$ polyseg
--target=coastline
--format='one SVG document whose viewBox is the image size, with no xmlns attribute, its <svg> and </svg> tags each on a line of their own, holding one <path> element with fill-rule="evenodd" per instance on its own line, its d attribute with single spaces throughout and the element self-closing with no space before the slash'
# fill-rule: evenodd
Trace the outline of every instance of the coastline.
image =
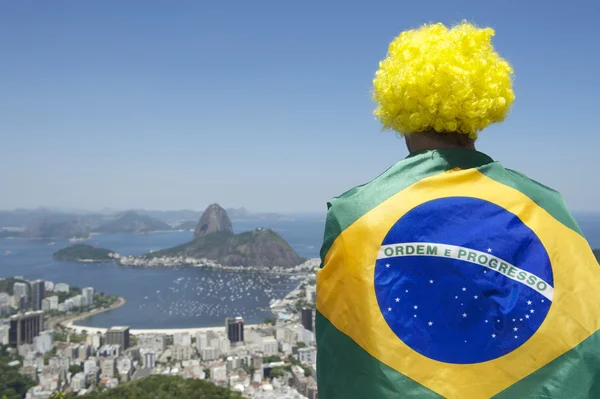
<svg viewBox="0 0 600 399">
<path fill-rule="evenodd" d="M 180 328 L 162 329 L 130 329 L 130 335 L 153 334 L 161 334 L 170 335 L 184 333 L 196 334 L 198 332 L 209 332 L 211 331 L 216 333 L 225 332 L 225 326 L 215 326 L 211 327 Z M 85 330 L 87 334 L 94 334 L 99 333 L 104 334 L 109 328 L 91 327 L 73 325 L 71 320 L 62 326 L 75 333 L 81 333 Z M 271 325 L 261 324 L 246 324 L 245 328 L 255 329 L 258 328 L 266 328 Z"/>
<path fill-rule="evenodd" d="M 66 329 L 73 329 L 73 327 L 80 327 L 74 325 L 73 322 L 79 321 L 95 315 L 113 310 L 125 305 L 126 301 L 124 297 L 119 296 L 117 302 L 108 308 L 87 312 L 76 316 L 72 318 L 68 318 L 63 320 L 57 321 L 53 327 L 51 322 L 49 325 L 53 328 L 59 326 Z"/>
</svg>

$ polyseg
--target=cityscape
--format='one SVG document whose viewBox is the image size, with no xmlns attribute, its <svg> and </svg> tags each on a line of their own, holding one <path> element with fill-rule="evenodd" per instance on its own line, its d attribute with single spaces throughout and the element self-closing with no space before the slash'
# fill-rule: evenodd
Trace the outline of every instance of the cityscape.
<svg viewBox="0 0 600 399">
<path fill-rule="evenodd" d="M 26 281 L 22 276 L 0 279 L 0 331 L 0 344 L 5 345 L 9 359 L 8 366 L 15 369 L 35 383 L 26 393 L 28 399 L 47 399 L 60 392 L 80 395 L 115 388 L 124 383 L 155 375 L 178 376 L 184 379 L 204 380 L 238 393 L 246 398 L 318 398 L 316 379 L 316 355 L 314 325 L 316 292 L 314 272 L 305 275 L 296 288 L 283 298 L 272 300 L 269 307 L 274 317 L 254 325 L 245 323 L 244 315 L 233 314 L 225 319 L 222 326 L 166 330 L 136 330 L 126 326 L 113 326 L 109 328 L 96 328 L 77 326 L 72 322 L 98 312 L 111 310 L 126 299 L 97 293 L 94 287 L 76 288 L 67 284 L 41 280 Z M 315 259 L 306 263 L 316 266 L 319 261 Z"/>
</svg>

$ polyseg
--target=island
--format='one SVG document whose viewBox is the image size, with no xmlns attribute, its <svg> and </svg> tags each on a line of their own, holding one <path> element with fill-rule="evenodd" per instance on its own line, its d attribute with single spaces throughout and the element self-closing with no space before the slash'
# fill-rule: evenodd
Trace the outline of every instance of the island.
<svg viewBox="0 0 600 399">
<path fill-rule="evenodd" d="M 163 231 L 172 230 L 171 226 L 159 220 L 147 215 L 141 215 L 134 211 L 128 211 L 119 215 L 115 218 L 104 223 L 93 230 L 95 232 L 107 234 L 126 233 L 142 234 L 157 231 Z"/>
<path fill-rule="evenodd" d="M 57 260 L 66 261 L 89 262 L 111 262 L 117 259 L 118 255 L 112 251 L 104 248 L 98 248 L 90 245 L 82 244 L 77 244 L 65 248 L 58 251 L 53 254 L 53 258 Z"/>
</svg>

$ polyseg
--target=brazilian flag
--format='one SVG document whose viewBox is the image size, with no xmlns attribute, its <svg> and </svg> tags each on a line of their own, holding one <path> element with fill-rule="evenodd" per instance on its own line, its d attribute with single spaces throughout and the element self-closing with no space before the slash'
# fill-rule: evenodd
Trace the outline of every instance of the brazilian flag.
<svg viewBox="0 0 600 399">
<path fill-rule="evenodd" d="M 317 306 L 318 382 L 320 398 L 367 399 L 414 397 L 431 398 L 600 398 L 600 268 L 580 230 L 565 205 L 559 193 L 501 165 L 480 152 L 462 149 L 443 149 L 412 154 L 369 183 L 353 189 L 330 202 L 322 251 L 322 265 L 317 275 Z"/>
</svg>

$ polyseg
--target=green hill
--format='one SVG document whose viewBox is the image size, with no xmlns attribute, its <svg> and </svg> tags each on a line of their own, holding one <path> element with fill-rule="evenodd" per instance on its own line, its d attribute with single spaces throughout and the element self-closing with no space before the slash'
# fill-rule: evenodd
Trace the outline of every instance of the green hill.
<svg viewBox="0 0 600 399">
<path fill-rule="evenodd" d="M 223 231 L 213 233 L 197 238 L 190 242 L 178 246 L 148 254 L 146 258 L 185 256 L 210 259 L 227 266 L 270 266 L 292 267 L 300 264 L 304 261 L 279 234 L 272 230 L 266 229 L 256 229 L 255 231 L 242 233 L 236 235 Z"/>
<path fill-rule="evenodd" d="M 93 230 L 97 232 L 109 234 L 122 233 L 146 233 L 154 231 L 158 231 L 171 230 L 172 228 L 167 224 L 161 221 L 146 215 L 141 215 L 134 211 L 129 211 L 120 215 L 116 218 L 105 223 Z"/>
<path fill-rule="evenodd" d="M 203 380 L 185 379 L 175 376 L 153 375 L 137 380 L 122 384 L 113 389 L 106 390 L 101 392 L 90 393 L 79 397 L 87 399 L 131 398 L 166 399 L 178 398 L 185 399 L 243 399 L 240 394 L 221 387 L 218 387 L 211 383 Z M 76 396 L 67 396 L 69 398 Z"/>
<path fill-rule="evenodd" d="M 113 261 L 115 259 L 110 255 L 114 253 L 107 249 L 94 247 L 90 245 L 82 244 L 77 244 L 60 250 L 53 254 L 53 258 L 57 260 L 70 261 L 82 261 L 105 262 Z"/>
</svg>

